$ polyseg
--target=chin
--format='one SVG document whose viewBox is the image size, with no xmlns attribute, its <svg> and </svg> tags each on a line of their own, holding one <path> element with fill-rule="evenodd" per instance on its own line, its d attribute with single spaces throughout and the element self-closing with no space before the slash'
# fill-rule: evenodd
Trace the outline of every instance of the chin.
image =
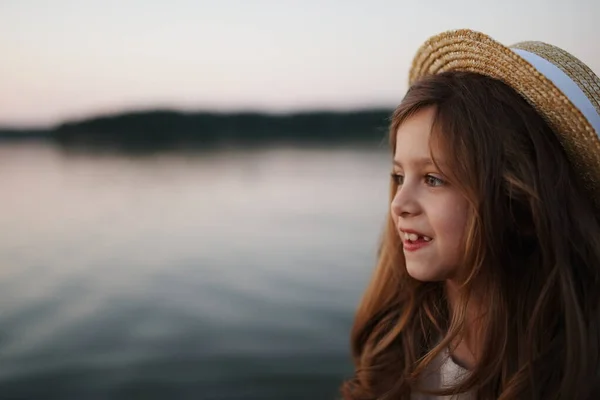
<svg viewBox="0 0 600 400">
<path fill-rule="evenodd" d="M 408 274 L 414 279 L 423 282 L 434 282 L 443 281 L 447 278 L 448 274 L 444 271 L 440 271 L 434 268 L 414 265 L 407 264 L 406 267 Z"/>
</svg>

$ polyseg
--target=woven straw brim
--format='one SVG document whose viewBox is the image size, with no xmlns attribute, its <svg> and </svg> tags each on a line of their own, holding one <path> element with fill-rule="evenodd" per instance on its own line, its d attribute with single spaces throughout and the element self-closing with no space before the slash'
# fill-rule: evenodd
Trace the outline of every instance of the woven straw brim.
<svg viewBox="0 0 600 400">
<path fill-rule="evenodd" d="M 409 76 L 410 85 L 425 76 L 448 71 L 468 71 L 488 76 L 503 81 L 523 96 L 542 116 L 557 135 L 569 159 L 596 206 L 600 209 L 600 139 L 592 126 L 584 116 L 562 92 L 547 78 L 535 69 L 531 64 L 509 48 L 497 42 L 484 34 L 468 30 L 456 30 L 443 33 L 433 37 L 423 44 L 415 56 Z M 600 81 L 587 66 L 563 50 L 538 42 L 528 42 L 513 47 L 533 52 L 549 60 L 569 75 L 585 93 L 600 114 Z"/>
</svg>

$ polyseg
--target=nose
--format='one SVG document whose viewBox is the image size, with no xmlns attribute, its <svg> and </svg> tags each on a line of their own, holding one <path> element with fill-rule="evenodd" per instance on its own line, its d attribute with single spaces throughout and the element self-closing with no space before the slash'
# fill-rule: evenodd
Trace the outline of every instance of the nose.
<svg viewBox="0 0 600 400">
<path fill-rule="evenodd" d="M 422 211 L 418 201 L 417 196 L 416 189 L 404 184 L 403 186 L 399 186 L 391 202 L 391 209 L 393 216 L 406 218 L 412 216 L 417 215 Z"/>
</svg>

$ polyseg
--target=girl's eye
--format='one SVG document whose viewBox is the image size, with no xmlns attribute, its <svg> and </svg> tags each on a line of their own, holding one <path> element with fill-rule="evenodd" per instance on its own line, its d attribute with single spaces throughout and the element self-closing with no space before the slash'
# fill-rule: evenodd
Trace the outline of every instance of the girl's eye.
<svg viewBox="0 0 600 400">
<path fill-rule="evenodd" d="M 425 181 L 428 186 L 436 187 L 438 186 L 442 186 L 446 183 L 443 180 L 435 176 L 429 174 L 425 176 Z"/>
<path fill-rule="evenodd" d="M 404 180 L 404 176 L 397 173 L 392 173 L 391 176 L 396 185 L 400 185 L 402 184 Z"/>
</svg>

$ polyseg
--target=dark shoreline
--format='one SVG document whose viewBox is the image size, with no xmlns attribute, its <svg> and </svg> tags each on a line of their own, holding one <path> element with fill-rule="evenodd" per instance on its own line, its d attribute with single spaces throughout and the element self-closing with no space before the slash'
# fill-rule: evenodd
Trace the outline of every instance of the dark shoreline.
<svg viewBox="0 0 600 400">
<path fill-rule="evenodd" d="M 46 129 L 8 128 L 0 127 L 0 140 L 46 139 L 56 141 L 65 146 L 93 146 L 171 147 L 185 143 L 200 146 L 228 145 L 232 144 L 247 145 L 280 142 L 320 143 L 368 141 L 380 141 L 385 136 L 392 109 L 373 109 L 346 112 L 332 111 L 307 112 L 277 115 L 251 112 L 227 113 L 203 112 L 185 112 L 165 110 L 130 112 L 102 116 L 67 122 Z"/>
</svg>

